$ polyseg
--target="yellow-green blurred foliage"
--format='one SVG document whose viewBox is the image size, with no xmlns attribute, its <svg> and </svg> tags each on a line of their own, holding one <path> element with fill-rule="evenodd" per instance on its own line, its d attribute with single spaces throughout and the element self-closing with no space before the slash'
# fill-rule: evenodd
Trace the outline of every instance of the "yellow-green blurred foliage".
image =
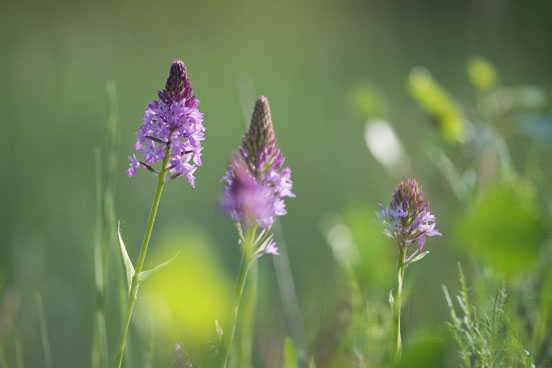
<svg viewBox="0 0 552 368">
<path fill-rule="evenodd" d="M 425 68 L 417 67 L 410 72 L 407 82 L 407 87 L 409 92 L 422 106 L 430 115 L 436 119 L 440 126 L 441 133 L 444 139 L 450 143 L 464 142 L 466 135 L 466 130 L 465 119 L 462 111 L 458 105 L 448 93 L 436 82 L 432 78 L 430 73 Z"/>
<path fill-rule="evenodd" d="M 211 242 L 203 235 L 194 230 L 184 230 L 168 237 L 163 241 L 152 248 L 151 259 L 153 264 L 160 264 L 180 252 L 173 262 L 154 275 L 143 284 L 140 291 L 139 312 L 136 318 L 143 318 L 148 321 L 152 316 L 157 330 L 163 338 L 168 339 L 166 346 L 171 346 L 177 341 L 184 341 L 186 346 L 204 343 L 213 343 L 216 339 L 215 320 L 224 325 L 229 314 L 231 302 L 231 277 L 225 274 L 224 269 L 219 262 Z"/>
<path fill-rule="evenodd" d="M 482 57 L 473 57 L 468 60 L 467 66 L 467 73 L 470 81 L 474 86 L 480 90 L 484 91 L 488 91 L 493 89 L 496 85 L 497 81 L 497 74 L 496 70 L 492 64 L 486 59 Z"/>
</svg>

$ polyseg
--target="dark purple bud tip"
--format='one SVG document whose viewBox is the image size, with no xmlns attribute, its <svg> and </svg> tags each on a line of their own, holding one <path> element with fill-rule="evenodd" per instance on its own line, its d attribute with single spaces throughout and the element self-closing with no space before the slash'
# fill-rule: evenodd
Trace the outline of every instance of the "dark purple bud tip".
<svg viewBox="0 0 552 368">
<path fill-rule="evenodd" d="M 159 92 L 160 99 L 165 103 L 180 102 L 181 100 L 186 99 L 185 107 L 197 107 L 199 102 L 192 96 L 193 90 L 190 81 L 187 76 L 186 65 L 180 60 L 174 60 L 171 67 L 168 79 L 167 78 L 165 89 Z"/>
<path fill-rule="evenodd" d="M 254 110 L 252 116 L 250 127 L 250 132 L 253 133 L 253 132 L 262 134 L 267 137 L 267 133 L 273 136 L 273 130 L 269 103 L 267 98 L 261 95 L 257 100 L 255 104 Z"/>
<path fill-rule="evenodd" d="M 276 140 L 274 132 L 269 103 L 267 97 L 261 96 L 256 101 L 249 129 L 243 139 L 243 145 L 242 149 L 248 159 L 247 161 L 252 165 L 252 169 L 258 174 L 262 172 L 266 172 L 269 168 L 274 166 L 279 156 L 279 149 L 276 145 Z"/>
<path fill-rule="evenodd" d="M 183 62 L 179 60 L 176 60 L 172 63 L 169 76 L 167 80 L 165 90 L 175 97 L 182 92 L 184 88 L 184 84 L 186 80 L 186 68 Z"/>
</svg>

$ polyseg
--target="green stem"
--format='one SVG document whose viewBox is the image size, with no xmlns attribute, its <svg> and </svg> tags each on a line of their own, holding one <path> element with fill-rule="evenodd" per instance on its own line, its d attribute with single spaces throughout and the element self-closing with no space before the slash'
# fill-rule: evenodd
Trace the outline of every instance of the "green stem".
<svg viewBox="0 0 552 368">
<path fill-rule="evenodd" d="M 165 157 L 163 161 L 163 166 L 158 178 L 158 183 L 151 210 L 138 261 L 136 265 L 135 272 L 132 278 L 131 287 L 127 308 L 120 335 L 117 352 L 113 364 L 113 368 L 120 368 L 122 363 L 126 340 L 133 310 L 137 297 L 138 288 L 140 284 L 139 276 L 142 271 L 147 251 L 161 196 L 165 184 L 165 180 L 167 173 L 167 167 L 169 156 L 168 152 L 165 152 Z"/>
<path fill-rule="evenodd" d="M 406 265 L 405 261 L 406 257 L 406 250 L 400 250 L 400 254 L 399 258 L 398 267 L 397 282 L 398 280 L 396 296 L 394 302 L 395 332 L 394 336 L 395 344 L 395 350 L 393 356 L 393 362 L 396 363 L 400 360 L 402 352 L 402 341 L 401 337 L 400 324 L 402 301 L 402 291 L 404 276 Z"/>
<path fill-rule="evenodd" d="M 251 259 L 252 249 L 254 244 L 256 231 L 253 229 L 246 234 L 246 242 L 242 242 L 242 252 L 243 256 L 237 281 L 235 291 L 235 302 L 233 312 L 231 318 L 231 325 L 230 334 L 226 346 L 226 353 L 223 365 L 223 368 L 227 367 L 233 340 L 235 333 L 240 304 L 246 280 L 251 263 Z"/>
<path fill-rule="evenodd" d="M 257 296 L 258 270 L 257 264 L 255 261 L 250 267 L 244 293 L 242 312 L 240 318 L 240 346 L 238 358 L 238 367 L 243 368 L 252 368 L 252 346 L 254 330 L 254 324 L 256 312 Z"/>
</svg>

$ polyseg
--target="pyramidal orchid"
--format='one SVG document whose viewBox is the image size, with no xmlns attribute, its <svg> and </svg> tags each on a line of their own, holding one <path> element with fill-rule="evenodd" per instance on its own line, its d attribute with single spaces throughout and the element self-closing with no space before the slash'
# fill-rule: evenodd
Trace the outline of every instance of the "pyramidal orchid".
<svg viewBox="0 0 552 368">
<path fill-rule="evenodd" d="M 236 225 L 241 239 L 245 240 L 246 235 L 252 233 L 256 234 L 254 244 L 246 244 L 253 248 L 246 251 L 253 251 L 259 257 L 266 248 L 259 249 L 256 245 L 266 244 L 260 241 L 271 237 L 268 233 L 277 216 L 286 215 L 284 197 L 296 197 L 292 192 L 291 170 L 287 168 L 282 169 L 285 159 L 280 152 L 274 132 L 268 100 L 263 96 L 257 98 L 249 129 L 243 137 L 241 146 L 232 159 L 228 170 L 222 180 L 225 184 L 223 190 L 222 209 L 230 214 Z"/>
<path fill-rule="evenodd" d="M 169 171 L 167 180 L 172 180 L 184 175 L 193 187 L 195 183 L 194 171 L 202 164 L 201 155 L 202 147 L 201 143 L 204 139 L 203 115 L 198 109 L 199 102 L 193 94 L 193 89 L 187 76 L 186 67 L 182 61 L 178 60 L 172 63 L 171 70 L 164 89 L 158 92 L 159 100 L 154 100 L 148 104 L 143 117 L 144 122 L 136 134 L 137 139 L 133 155 L 129 156 L 130 164 L 126 174 L 130 177 L 136 176 L 137 167 L 143 167 L 159 176 L 160 172 L 151 166 L 157 162 L 164 161 L 161 170 Z M 136 158 L 136 154 L 143 157 L 142 161 Z"/>
<path fill-rule="evenodd" d="M 379 205 L 380 211 L 376 213 L 378 219 L 384 227 L 384 234 L 395 240 L 399 251 L 398 272 L 398 283 L 395 298 L 391 292 L 389 298 L 393 309 L 395 321 L 395 351 L 393 359 L 396 363 L 400 358 L 402 347 L 402 343 L 400 331 L 400 316 L 402 300 L 402 288 L 405 270 L 407 266 L 420 260 L 427 255 L 428 251 L 422 252 L 427 237 L 438 235 L 443 235 L 435 227 L 435 216 L 429 212 L 429 202 L 424 201 L 424 194 L 420 185 L 413 178 L 403 182 L 394 190 L 391 202 L 388 206 Z"/>
<path fill-rule="evenodd" d="M 201 163 L 202 142 L 204 138 L 203 115 L 198 109 L 199 102 L 193 94 L 193 90 L 184 63 L 179 60 L 172 62 L 169 75 L 164 89 L 158 92 L 159 100 L 155 100 L 149 103 L 144 114 L 144 122 L 136 134 L 137 139 L 132 156 L 129 156 L 130 164 L 126 172 L 129 177 L 134 177 L 139 167 L 144 168 L 158 176 L 158 182 L 138 261 L 135 268 L 127 253 L 120 232 L 119 237 L 122 254 L 126 269 L 129 292 L 128 304 L 122 326 L 117 351 L 113 364 L 114 368 L 121 367 L 129 327 L 133 309 L 137 299 L 138 289 L 143 280 L 166 263 L 148 271 L 142 271 L 146 254 L 161 196 L 165 183 L 180 177 L 184 176 L 193 187 L 195 183 L 194 172 Z M 161 162 L 160 168 L 155 169 L 154 164 Z"/>
<path fill-rule="evenodd" d="M 231 160 L 228 170 L 222 180 L 224 184 L 221 206 L 224 211 L 229 213 L 237 229 L 243 257 L 235 292 L 235 304 L 232 317 L 231 331 L 227 341 L 227 350 L 224 366 L 226 366 L 232 344 L 240 302 L 249 268 L 258 258 L 265 254 L 278 254 L 278 250 L 270 230 L 277 217 L 286 214 L 284 197 L 296 197 L 292 192 L 291 169 L 283 167 L 285 159 L 281 153 L 274 132 L 268 100 L 262 96 L 257 99 L 252 116 L 249 129 L 242 138 L 242 144 Z"/>
</svg>

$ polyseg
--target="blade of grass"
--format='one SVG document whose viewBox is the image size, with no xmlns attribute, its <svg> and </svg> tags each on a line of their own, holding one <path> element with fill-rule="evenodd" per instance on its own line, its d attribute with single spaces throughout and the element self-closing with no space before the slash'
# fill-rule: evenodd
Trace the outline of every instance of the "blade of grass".
<svg viewBox="0 0 552 368">
<path fill-rule="evenodd" d="M 104 260 L 105 247 L 102 245 L 104 238 L 104 223 L 102 201 L 102 185 L 101 152 L 99 148 L 96 148 L 95 153 L 96 201 L 96 227 L 94 245 L 94 265 L 96 293 L 96 309 L 94 323 L 92 352 L 91 353 L 91 366 L 95 368 L 107 367 L 108 363 L 108 358 L 107 335 L 105 321 L 107 272 Z"/>
<path fill-rule="evenodd" d="M 40 323 L 40 327 L 41 339 L 43 351 L 44 364 L 45 368 L 53 368 L 53 365 L 51 349 L 47 331 L 46 319 L 45 318 L 43 302 L 41 295 L 37 293 L 36 296 L 36 300 L 39 317 Z"/>
<path fill-rule="evenodd" d="M 21 340 L 19 335 L 20 334 L 16 332 L 14 339 L 15 352 L 16 358 L 16 368 L 24 368 L 24 362 L 23 357 Z"/>
<path fill-rule="evenodd" d="M 109 264 L 110 254 L 114 249 L 113 245 L 117 243 L 117 226 L 115 206 L 115 196 L 118 173 L 118 157 L 120 137 L 120 124 L 116 88 L 114 81 L 108 81 L 106 84 L 106 90 L 108 111 L 107 128 L 108 147 L 107 152 L 107 168 L 103 206 L 104 232 L 103 254 L 106 272 Z"/>
<path fill-rule="evenodd" d="M 540 297 L 540 303 L 538 312 L 537 321 L 534 328 L 533 335 L 533 347 L 535 350 L 540 348 L 542 344 L 547 333 L 547 328 L 549 320 L 551 307 L 552 307 L 552 268 L 549 267 L 546 273 L 544 284 L 543 284 Z"/>
<path fill-rule="evenodd" d="M 3 368 L 8 368 L 8 367 L 3 350 L 2 346 L 0 344 L 0 367 Z"/>
<path fill-rule="evenodd" d="M 303 327 L 303 323 L 296 292 L 296 290 L 290 265 L 282 227 L 278 219 L 273 226 L 273 230 L 278 240 L 278 246 L 280 255 L 276 257 L 271 257 L 273 262 L 278 287 L 282 301 L 286 323 L 289 329 L 291 337 L 295 343 L 299 346 L 304 343 Z"/>
</svg>

